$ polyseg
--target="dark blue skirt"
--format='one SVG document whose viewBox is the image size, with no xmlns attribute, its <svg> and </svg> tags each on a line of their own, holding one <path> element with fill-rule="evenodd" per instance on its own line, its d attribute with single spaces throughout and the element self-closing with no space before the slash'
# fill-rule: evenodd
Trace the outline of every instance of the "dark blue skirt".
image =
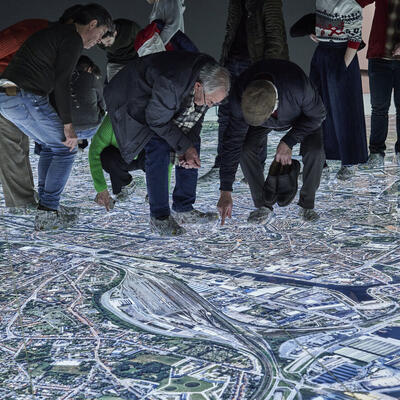
<svg viewBox="0 0 400 400">
<path fill-rule="evenodd" d="M 343 165 L 353 165 L 366 162 L 368 157 L 364 109 L 360 70 L 357 55 L 346 69 L 344 57 L 348 44 L 320 42 L 314 53 L 311 64 L 310 78 L 318 88 L 327 111 L 327 117 L 323 124 L 324 143 L 327 160 L 341 160 Z"/>
</svg>

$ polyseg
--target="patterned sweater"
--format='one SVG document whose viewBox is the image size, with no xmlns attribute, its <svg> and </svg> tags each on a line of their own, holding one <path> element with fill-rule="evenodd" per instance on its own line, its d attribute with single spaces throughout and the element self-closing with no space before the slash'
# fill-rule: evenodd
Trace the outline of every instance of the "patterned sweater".
<svg viewBox="0 0 400 400">
<path fill-rule="evenodd" d="M 361 35 L 362 31 L 362 7 L 354 0 L 316 0 L 316 36 L 321 41 L 331 41 L 341 43 L 347 43 L 348 47 L 358 49 L 362 39 Z"/>
</svg>

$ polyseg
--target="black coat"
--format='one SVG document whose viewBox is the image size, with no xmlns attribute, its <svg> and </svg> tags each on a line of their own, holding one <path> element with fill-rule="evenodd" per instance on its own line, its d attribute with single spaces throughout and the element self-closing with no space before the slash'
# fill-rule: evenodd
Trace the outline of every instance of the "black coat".
<svg viewBox="0 0 400 400">
<path fill-rule="evenodd" d="M 282 10 L 282 0 L 230 0 L 229 4 L 226 28 L 226 34 L 222 49 L 221 64 L 224 65 L 229 57 L 230 51 L 235 42 L 238 31 L 241 27 L 243 8 L 243 1 L 247 12 L 247 16 L 245 26 L 246 31 L 244 33 L 247 37 L 247 47 L 251 61 L 256 62 L 261 60 L 274 58 L 285 59 L 289 59 L 285 25 Z"/>
<path fill-rule="evenodd" d="M 230 116 L 229 125 L 223 137 L 220 174 L 221 182 L 220 190 L 231 191 L 240 159 L 242 148 L 249 126 L 244 120 L 241 108 L 242 93 L 251 81 L 261 79 L 266 79 L 272 82 L 277 89 L 279 102 L 277 112 L 277 118 L 271 116 L 263 125 L 267 131 L 272 130 L 285 130 L 291 128 L 289 132 L 281 139 L 291 148 L 297 143 L 301 143 L 306 136 L 313 133 L 320 128 L 326 114 L 325 108 L 318 92 L 301 68 L 291 62 L 284 60 L 271 59 L 261 61 L 251 66 L 239 76 L 234 85 L 229 96 Z"/>
<path fill-rule="evenodd" d="M 115 19 L 114 22 L 117 31 L 117 35 L 114 42 L 112 46 L 106 47 L 100 43 L 99 47 L 104 50 L 105 50 L 107 55 L 107 59 L 109 63 L 126 64 L 137 57 L 137 53 L 134 46 L 135 39 L 137 35 L 141 28 L 137 23 L 131 20 L 123 19 Z"/>
<path fill-rule="evenodd" d="M 179 112 L 183 101 L 192 91 L 195 83 L 199 76 L 200 69 L 208 62 L 215 62 L 209 55 L 184 52 L 163 52 L 146 56 L 132 61 L 117 74 L 105 88 L 104 95 L 107 107 L 120 151 L 123 158 L 128 164 L 134 159 L 154 135 L 160 136 L 179 154 L 183 154 L 194 142 L 178 128 L 172 121 L 173 117 Z"/>
<path fill-rule="evenodd" d="M 80 130 L 92 128 L 100 124 L 103 118 L 105 106 L 102 91 L 102 85 L 99 79 L 96 78 L 94 74 L 84 71 L 79 71 L 75 70 L 72 76 L 71 82 L 72 104 L 72 121 L 75 129 Z"/>
</svg>

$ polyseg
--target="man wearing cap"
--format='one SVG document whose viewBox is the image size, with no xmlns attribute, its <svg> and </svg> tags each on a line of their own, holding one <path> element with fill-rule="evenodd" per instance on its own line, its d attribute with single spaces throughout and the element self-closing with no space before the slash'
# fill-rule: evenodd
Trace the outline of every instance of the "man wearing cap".
<svg viewBox="0 0 400 400">
<path fill-rule="evenodd" d="M 220 173 L 220 198 L 217 206 L 224 224 L 226 217 L 231 217 L 233 204 L 231 192 L 239 162 L 249 184 L 253 201 L 256 208 L 248 217 L 248 223 L 265 224 L 272 216 L 272 208 L 265 205 L 263 198 L 264 170 L 259 158 L 259 149 L 267 143 L 267 133 L 273 130 L 287 131 L 281 140 L 276 150 L 275 159 L 283 165 L 290 165 L 292 161 L 292 149 L 295 144 L 300 143 L 300 152 L 304 166 L 303 171 L 303 183 L 299 198 L 300 214 L 304 220 L 315 221 L 320 217 L 314 210 L 315 194 L 318 188 L 325 159 L 321 125 L 327 114 L 317 90 L 302 70 L 294 63 L 284 60 L 271 59 L 261 61 L 253 65 L 243 72 L 234 84 L 229 97 L 231 119 L 222 144 L 222 159 Z"/>
</svg>

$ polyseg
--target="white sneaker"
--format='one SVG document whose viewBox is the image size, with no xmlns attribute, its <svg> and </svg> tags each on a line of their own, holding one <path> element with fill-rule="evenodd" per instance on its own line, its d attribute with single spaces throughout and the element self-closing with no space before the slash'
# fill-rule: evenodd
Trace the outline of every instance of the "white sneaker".
<svg viewBox="0 0 400 400">
<path fill-rule="evenodd" d="M 393 159 L 393 163 L 398 166 L 400 166 L 400 154 L 399 152 L 395 152 Z"/>
<path fill-rule="evenodd" d="M 51 230 L 70 227 L 74 225 L 78 218 L 78 213 L 72 213 L 68 214 L 65 209 L 62 211 L 52 211 L 38 210 L 35 219 L 34 226 L 35 230 L 41 230 L 39 231 L 47 230 Z"/>
<path fill-rule="evenodd" d="M 383 168 L 384 166 L 384 156 L 380 153 L 370 153 L 367 162 L 363 167 L 364 168 Z"/>
<path fill-rule="evenodd" d="M 199 224 L 211 222 L 218 220 L 218 213 L 214 212 L 203 212 L 196 209 L 191 210 L 186 212 L 178 212 L 172 211 L 174 217 L 177 222 L 181 224 Z"/>
<path fill-rule="evenodd" d="M 263 206 L 256 209 L 256 210 L 251 211 L 247 220 L 249 223 L 262 225 L 266 224 L 270 222 L 273 216 L 273 212 L 270 208 L 266 207 Z"/>
</svg>

